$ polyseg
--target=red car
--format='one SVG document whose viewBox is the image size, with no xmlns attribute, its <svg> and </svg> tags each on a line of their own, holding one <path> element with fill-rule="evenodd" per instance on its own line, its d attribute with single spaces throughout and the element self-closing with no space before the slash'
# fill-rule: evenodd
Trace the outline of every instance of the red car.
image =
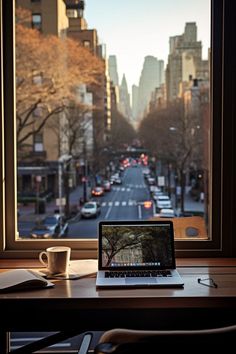
<svg viewBox="0 0 236 354">
<path fill-rule="evenodd" d="M 104 189 L 101 187 L 97 187 L 99 186 L 93 188 L 91 193 L 92 193 L 93 196 L 103 196 L 104 194 Z"/>
</svg>

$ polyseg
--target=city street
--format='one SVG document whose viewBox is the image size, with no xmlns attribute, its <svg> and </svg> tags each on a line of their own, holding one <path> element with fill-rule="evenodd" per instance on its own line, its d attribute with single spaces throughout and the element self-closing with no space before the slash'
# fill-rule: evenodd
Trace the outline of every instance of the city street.
<svg viewBox="0 0 236 354">
<path fill-rule="evenodd" d="M 69 225 L 66 237 L 71 239 L 80 238 L 97 238 L 98 221 L 103 220 L 143 220 L 148 219 L 154 216 L 156 212 L 154 202 L 146 209 L 143 202 L 152 200 L 151 199 L 149 187 L 144 178 L 142 166 L 139 166 L 126 168 L 121 177 L 122 183 L 119 185 L 113 184 L 110 192 L 105 192 L 103 196 L 99 197 L 93 197 L 92 199 L 100 203 L 101 209 L 101 213 L 97 218 L 81 219 L 80 214 L 68 221 Z M 45 215 L 39 215 L 35 214 L 35 204 L 21 207 L 18 225 L 20 236 L 28 238 L 30 236 L 30 232 L 36 221 L 42 219 Z M 185 210 L 203 212 L 204 204 L 200 202 L 193 201 L 189 194 L 186 194 L 185 199 Z M 70 195 L 70 205 L 74 206 L 79 204 L 80 197 L 83 197 L 83 186 L 78 186 Z M 57 207 L 54 200 L 46 205 L 46 216 L 47 215 L 53 214 Z M 174 195 L 171 201 L 174 207 Z M 88 195 L 90 195 L 90 188 L 88 188 Z M 178 214 L 178 210 L 174 211 Z"/>
</svg>

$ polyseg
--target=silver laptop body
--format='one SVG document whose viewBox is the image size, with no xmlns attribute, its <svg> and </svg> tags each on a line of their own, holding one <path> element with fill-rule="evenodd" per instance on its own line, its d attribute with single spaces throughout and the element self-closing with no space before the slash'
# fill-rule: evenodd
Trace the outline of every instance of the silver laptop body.
<svg viewBox="0 0 236 354">
<path fill-rule="evenodd" d="M 176 268 L 175 259 L 173 221 L 162 220 L 164 221 L 103 221 L 99 222 L 98 242 L 98 269 L 96 283 L 96 287 L 170 287 L 183 287 L 184 283 Z"/>
</svg>

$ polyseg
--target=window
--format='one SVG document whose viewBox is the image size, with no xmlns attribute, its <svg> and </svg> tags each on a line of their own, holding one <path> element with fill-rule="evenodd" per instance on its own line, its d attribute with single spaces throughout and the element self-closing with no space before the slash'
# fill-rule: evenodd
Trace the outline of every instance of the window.
<svg viewBox="0 0 236 354">
<path fill-rule="evenodd" d="M 34 137 L 34 151 L 37 152 L 42 152 L 43 150 L 43 134 L 35 134 Z"/>
<path fill-rule="evenodd" d="M 42 30 L 42 18 L 41 14 L 32 14 L 32 28 L 34 28 L 40 31 Z"/>
<path fill-rule="evenodd" d="M 86 40 L 83 42 L 85 47 L 90 48 L 91 44 L 90 41 Z"/>
<path fill-rule="evenodd" d="M 204 203 L 208 195 L 210 208 L 207 214 L 208 236 L 205 240 L 196 240 L 192 236 L 187 240 L 176 240 L 178 255 L 233 255 L 234 247 L 228 248 L 229 244 L 235 244 L 231 238 L 233 227 L 233 217 L 232 213 L 235 197 L 234 172 L 231 167 L 234 160 L 233 138 L 234 134 L 232 98 L 230 83 L 233 75 L 229 68 L 234 65 L 235 45 L 231 40 L 234 32 L 230 26 L 234 26 L 233 15 L 234 3 L 230 1 L 226 4 L 219 1 L 213 1 L 212 11 L 213 17 L 213 48 L 211 56 L 212 68 L 211 105 L 213 118 L 211 131 L 212 141 L 212 148 L 204 152 L 209 156 L 210 172 L 202 187 L 202 181 L 205 171 L 197 165 L 197 156 L 188 166 L 188 174 L 184 176 L 184 189 L 181 183 L 181 173 L 177 175 L 172 171 L 176 160 L 169 159 L 170 155 L 165 153 L 169 147 L 157 146 L 162 156 L 162 160 L 158 162 L 158 157 L 149 154 L 146 148 L 137 156 L 140 140 L 134 135 L 134 144 L 125 146 L 127 153 L 122 160 L 118 157 L 120 171 L 132 171 L 133 175 L 141 169 L 150 193 L 164 191 L 171 196 L 171 189 L 174 185 L 174 203 L 180 205 L 183 201 L 181 194 L 187 188 L 198 187 L 200 192 L 198 203 Z M 109 152 L 109 146 L 98 144 L 101 140 L 110 142 L 111 132 L 102 129 L 103 125 L 93 126 L 93 110 L 95 95 L 93 95 L 92 86 L 80 84 L 76 91 L 79 99 L 79 93 L 84 101 L 78 105 L 64 96 L 63 105 L 55 107 L 53 112 L 45 105 L 44 109 L 47 114 L 56 116 L 57 124 L 47 121 L 47 128 L 50 132 L 47 143 L 54 132 L 56 138 L 54 144 L 58 150 L 57 158 L 51 154 L 51 170 L 43 160 L 44 173 L 45 189 L 49 185 L 54 189 L 55 197 L 61 187 L 65 196 L 73 196 L 73 189 L 80 181 L 83 193 L 80 198 L 87 199 L 91 183 L 90 176 L 93 171 L 93 158 L 103 175 L 94 173 L 94 184 L 103 188 L 104 176 L 112 174 L 111 181 L 117 194 L 122 192 L 122 179 L 117 172 L 117 151 Z M 4 143 L 7 158 L 3 167 L 6 177 L 5 199 L 2 203 L 7 211 L 5 221 L 6 236 L 2 244 L 10 255 L 12 249 L 27 250 L 34 254 L 32 250 L 44 248 L 43 241 L 32 241 L 15 236 L 17 227 L 16 212 L 16 168 L 14 138 L 14 83 L 12 41 L 6 35 L 5 29 L 11 22 L 13 10 L 9 4 L 3 6 L 4 14 L 3 30 L 4 46 L 4 73 L 8 79 L 3 88 L 5 102 L 4 109 L 6 135 Z M 186 137 L 200 143 L 204 136 L 199 134 L 200 124 L 195 109 L 200 99 L 203 105 L 208 100 L 206 86 L 202 85 L 207 73 L 205 62 L 194 68 L 194 53 L 190 49 L 178 69 L 186 73 L 184 83 L 180 82 L 179 87 L 175 85 L 166 93 L 167 97 L 173 97 L 178 101 L 179 94 L 183 92 L 181 105 L 169 107 L 172 113 L 185 108 L 184 123 L 191 117 L 194 124 L 190 126 Z M 57 240 L 58 243 L 71 245 L 78 250 L 78 256 L 87 257 L 96 257 L 96 238 L 90 239 L 91 233 L 81 223 L 78 229 L 83 231 L 82 238 L 76 238 L 77 232 L 67 240 Z M 109 102 L 123 102 L 120 108 L 124 115 L 127 82 L 125 77 L 121 80 L 119 101 L 116 93 L 116 76 L 114 70 L 116 59 L 110 55 L 110 76 L 112 76 Z M 185 24 L 185 29 L 170 40 L 170 52 L 179 52 L 183 41 L 187 43 L 196 38 L 196 25 L 190 22 Z M 178 135 L 184 124 L 174 125 L 164 109 L 162 117 L 166 117 L 165 123 L 158 127 L 174 141 L 178 143 Z M 163 105 L 163 93 L 164 87 L 160 86 L 153 91 L 149 106 L 150 111 L 156 109 L 155 105 Z M 151 211 L 143 205 L 151 205 L 144 200 L 135 200 L 135 205 L 139 213 L 146 216 Z M 51 77 L 45 77 L 46 88 L 53 96 L 57 88 Z M 165 174 L 148 176 L 151 164 L 158 170 L 165 165 Z M 70 151 L 66 149 L 72 138 L 72 132 L 78 133 L 76 147 Z M 127 134 L 134 134 L 126 122 L 123 131 Z M 163 71 L 163 62 L 159 61 L 158 68 L 161 78 Z M 197 73 L 201 68 L 203 80 L 199 82 Z M 58 178 L 61 173 L 65 182 L 62 187 Z M 166 71 L 166 76 L 171 75 L 170 61 Z M 104 118 L 101 110 L 97 109 L 97 117 Z M 98 107 L 105 99 L 97 97 Z M 93 62 L 94 68 L 99 71 L 99 63 Z M 96 128 L 97 140 L 91 141 Z M 56 55 L 63 52 L 58 44 Z M 107 86 L 103 78 L 100 83 L 103 88 Z M 150 57 L 145 60 L 156 63 L 156 60 Z M 222 22 L 222 13 L 227 17 L 227 21 Z M 133 100 L 138 97 L 133 87 Z M 65 67 L 65 57 L 59 64 Z M 108 208 L 106 214 L 108 218 L 112 208 Z M 43 90 L 42 86 L 36 85 L 37 90 Z M 231 139 L 225 140 L 229 131 Z M 92 148 L 96 153 L 96 158 L 91 153 Z M 53 244 L 53 240 L 49 240 L 46 245 Z M 224 77 L 223 90 L 220 83 Z M 113 107 L 108 107 L 114 115 Z M 142 137 L 145 138 L 146 125 Z M 224 40 L 224 46 L 220 47 L 222 40 Z M 54 60 L 54 72 L 57 64 Z M 70 208 L 64 211 L 70 214 Z M 185 86 L 190 83 L 189 90 Z M 70 65 L 74 64 L 71 57 Z M 222 49 L 224 60 L 222 64 Z M 134 202 L 129 198 L 128 203 Z M 116 115 L 117 119 L 123 115 Z M 208 189 L 204 189 L 207 182 Z M 175 55 L 170 59 L 175 60 Z M 230 182 L 227 176 L 231 176 Z"/>
</svg>

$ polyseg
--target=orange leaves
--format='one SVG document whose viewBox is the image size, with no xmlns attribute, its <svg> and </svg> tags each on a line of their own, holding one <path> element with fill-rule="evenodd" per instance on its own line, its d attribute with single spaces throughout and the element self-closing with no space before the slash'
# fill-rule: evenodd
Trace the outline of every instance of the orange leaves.
<svg viewBox="0 0 236 354">
<path fill-rule="evenodd" d="M 88 50 L 79 43 L 67 38 L 61 38 L 54 36 L 45 36 L 38 31 L 25 26 L 18 22 L 16 25 L 16 58 L 17 108 L 18 112 L 23 112 L 35 102 L 39 100 L 48 106 L 48 108 L 58 106 L 66 98 L 72 98 L 75 87 L 81 84 L 91 84 L 96 82 L 96 78 L 98 74 L 102 73 L 103 67 L 102 61 L 95 56 Z"/>
</svg>

